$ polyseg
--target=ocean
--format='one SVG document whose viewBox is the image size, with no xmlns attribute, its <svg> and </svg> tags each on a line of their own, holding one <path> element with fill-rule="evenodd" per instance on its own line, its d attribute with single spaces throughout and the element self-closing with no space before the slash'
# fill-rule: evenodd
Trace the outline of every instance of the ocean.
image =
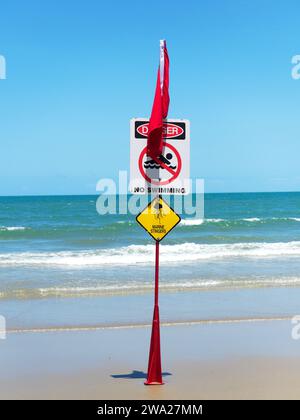
<svg viewBox="0 0 300 420">
<path fill-rule="evenodd" d="M 56 325 L 124 324 L 150 321 L 154 278 L 154 244 L 152 238 L 135 222 L 135 215 L 99 215 L 96 210 L 97 196 L 46 196 L 42 197 L 0 197 L 0 314 L 6 316 L 8 327 L 14 328 Z M 289 312 L 285 306 L 282 310 L 282 298 L 291 303 L 297 294 L 300 281 L 300 192 L 285 193 L 233 193 L 205 194 L 205 214 L 203 219 L 182 215 L 182 221 L 161 243 L 161 260 L 160 282 L 161 298 L 165 305 L 165 320 L 170 320 L 210 318 L 214 316 L 225 317 L 237 310 L 237 316 L 270 315 L 285 315 Z M 271 287 L 281 303 L 267 309 Z M 246 295 L 248 304 L 243 300 Z M 256 310 L 252 308 L 256 301 Z"/>
</svg>

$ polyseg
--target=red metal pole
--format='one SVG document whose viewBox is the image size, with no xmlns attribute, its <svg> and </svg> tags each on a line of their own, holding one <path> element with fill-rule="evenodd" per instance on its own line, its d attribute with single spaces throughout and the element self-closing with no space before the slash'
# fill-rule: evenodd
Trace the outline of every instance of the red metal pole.
<svg viewBox="0 0 300 420">
<path fill-rule="evenodd" d="M 155 306 L 158 306 L 158 302 L 159 286 L 159 241 L 156 241 L 155 254 L 155 300 L 154 302 Z"/>
<path fill-rule="evenodd" d="M 160 332 L 159 309 L 158 303 L 159 285 L 159 241 L 156 241 L 155 254 L 155 287 L 154 308 L 152 328 L 149 357 L 147 379 L 144 385 L 162 385 L 163 383 L 162 379 L 161 362 L 160 339 Z"/>
</svg>

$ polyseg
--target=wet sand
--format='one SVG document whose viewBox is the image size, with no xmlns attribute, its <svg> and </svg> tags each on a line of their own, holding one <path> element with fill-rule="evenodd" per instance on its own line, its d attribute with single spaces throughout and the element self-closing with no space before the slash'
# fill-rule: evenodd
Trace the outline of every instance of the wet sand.
<svg viewBox="0 0 300 420">
<path fill-rule="evenodd" d="M 290 320 L 236 320 L 229 321 L 163 326 L 161 330 L 162 360 L 165 386 L 144 386 L 147 365 L 150 336 L 150 328 L 146 326 L 96 329 L 24 332 L 8 332 L 6 340 L 0 340 L 0 399 L 218 399 L 261 399 L 265 398 L 278 399 L 287 399 L 300 398 L 300 340 L 293 340 L 291 336 L 292 325 Z"/>
</svg>

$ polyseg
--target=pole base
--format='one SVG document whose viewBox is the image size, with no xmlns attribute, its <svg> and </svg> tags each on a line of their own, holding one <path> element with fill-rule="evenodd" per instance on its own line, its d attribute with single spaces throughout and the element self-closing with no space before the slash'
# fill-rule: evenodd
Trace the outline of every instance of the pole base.
<svg viewBox="0 0 300 420">
<path fill-rule="evenodd" d="M 156 382 L 146 381 L 145 380 L 144 385 L 163 385 L 166 383 L 162 382 Z"/>
<path fill-rule="evenodd" d="M 152 328 L 150 347 L 148 365 L 147 378 L 145 382 L 146 385 L 162 385 L 163 383 L 161 365 L 160 339 L 160 335 L 159 312 L 159 308 L 157 304 L 155 304 L 154 309 Z"/>
</svg>

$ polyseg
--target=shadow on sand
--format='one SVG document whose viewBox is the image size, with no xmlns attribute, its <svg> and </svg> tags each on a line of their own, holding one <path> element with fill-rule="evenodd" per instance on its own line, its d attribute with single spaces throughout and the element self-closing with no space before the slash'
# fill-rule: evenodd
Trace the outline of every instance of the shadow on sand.
<svg viewBox="0 0 300 420">
<path fill-rule="evenodd" d="M 109 375 L 113 378 L 118 379 L 146 379 L 148 374 L 142 371 L 133 370 L 131 373 L 127 374 L 115 374 Z M 163 378 L 165 376 L 173 375 L 171 373 L 167 372 L 163 372 L 162 374 Z"/>
</svg>

